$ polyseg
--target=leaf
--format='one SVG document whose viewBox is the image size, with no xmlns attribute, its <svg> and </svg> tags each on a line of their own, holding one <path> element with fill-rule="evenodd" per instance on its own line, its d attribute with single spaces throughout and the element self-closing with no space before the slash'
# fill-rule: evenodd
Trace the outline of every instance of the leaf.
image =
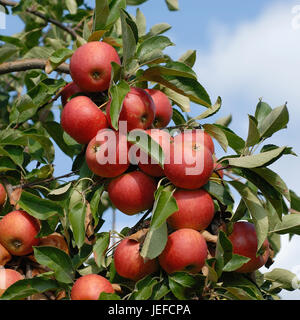
<svg viewBox="0 0 300 320">
<path fill-rule="evenodd" d="M 239 157 L 231 158 L 222 158 L 223 162 L 225 159 L 229 161 L 229 165 L 238 167 L 249 168 L 255 168 L 267 165 L 268 163 L 282 155 L 285 149 L 285 147 L 280 147 L 282 148 L 277 148 L 273 150 L 261 153 L 248 156 Z"/>
<path fill-rule="evenodd" d="M 290 215 L 284 215 L 281 222 L 280 220 L 270 232 L 272 233 L 283 234 L 291 233 L 289 234 L 296 234 L 300 235 L 300 215 L 298 214 L 288 214 Z"/>
<path fill-rule="evenodd" d="M 178 93 L 170 88 L 164 87 L 162 91 L 167 95 L 169 99 L 173 101 L 183 112 L 190 112 L 190 99 L 187 97 L 183 95 Z M 185 120 L 184 122 L 186 122 Z M 173 111 L 174 113 L 174 110 Z"/>
<path fill-rule="evenodd" d="M 257 127 L 257 120 L 252 116 L 248 115 L 249 121 L 248 136 L 246 142 L 246 147 L 253 146 L 258 143 L 260 138 L 260 134 Z"/>
<path fill-rule="evenodd" d="M 209 181 L 208 183 L 203 186 L 203 187 L 211 196 L 215 198 L 219 201 L 224 205 L 226 206 L 230 206 L 233 205 L 234 201 L 232 197 L 228 191 L 223 185 L 213 181 Z"/>
<path fill-rule="evenodd" d="M 24 122 L 31 118 L 37 111 L 38 106 L 34 103 L 32 99 L 26 94 L 18 98 L 17 98 L 12 107 L 12 109 L 10 113 L 9 119 L 11 123 L 17 123 Z"/>
<path fill-rule="evenodd" d="M 3 156 L 9 157 L 15 164 L 22 168 L 23 163 L 24 159 L 24 149 L 23 151 L 22 147 L 16 146 L 12 146 L 8 145 L 4 147 L 5 148 L 0 147 L 0 155 Z"/>
<path fill-rule="evenodd" d="M 43 199 L 37 196 L 25 191 L 23 191 L 21 195 L 21 197 L 18 203 L 22 209 L 23 209 L 31 215 L 36 218 L 41 220 L 45 220 L 52 216 L 57 215 L 63 216 L 63 209 L 60 205 L 53 201 L 47 199 Z"/>
<path fill-rule="evenodd" d="M 40 277 L 35 277 L 35 278 L 20 280 L 11 285 L 5 292 L 1 297 L 0 300 L 21 300 L 25 298 L 34 294 L 41 293 L 52 290 L 58 289 L 59 285 L 55 280 L 47 279 Z"/>
<path fill-rule="evenodd" d="M 144 15 L 140 9 L 138 8 L 137 7 L 136 14 L 136 23 L 138 30 L 139 37 L 141 37 L 145 35 L 146 31 L 146 20 Z"/>
<path fill-rule="evenodd" d="M 250 258 L 242 256 L 237 254 L 233 254 L 231 259 L 227 262 L 223 268 L 223 271 L 226 272 L 231 272 L 236 270 L 243 266 L 243 265 L 249 261 L 250 261 Z"/>
<path fill-rule="evenodd" d="M 76 14 L 77 12 L 77 1 L 75 0 L 66 0 L 66 5 L 68 9 L 71 14 Z"/>
<path fill-rule="evenodd" d="M 105 30 L 106 28 L 106 24 L 109 14 L 109 7 L 108 0 L 96 0 L 95 2 L 95 6 L 93 20 L 93 26 L 92 31 L 94 32 L 100 30 Z"/>
<path fill-rule="evenodd" d="M 220 118 L 215 121 L 215 124 L 225 126 L 223 127 L 228 127 L 232 120 L 232 116 L 230 113 L 228 116 Z"/>
<path fill-rule="evenodd" d="M 126 0 L 114 0 L 109 2 L 109 14 L 107 18 L 106 25 L 106 29 L 109 30 L 115 23 L 120 17 L 120 9 L 126 9 Z"/>
<path fill-rule="evenodd" d="M 154 279 L 150 276 L 148 276 L 142 279 L 137 282 L 131 296 L 130 295 L 130 300 L 146 300 L 150 299 L 151 296 L 153 291 L 154 286 L 157 284 L 157 280 Z"/>
<path fill-rule="evenodd" d="M 269 281 L 276 283 L 276 286 L 289 291 L 292 291 L 298 288 L 299 284 L 298 285 L 299 281 L 297 275 L 287 270 L 279 268 L 275 268 L 270 272 L 264 273 L 264 280 Z"/>
<path fill-rule="evenodd" d="M 150 36 L 158 35 L 164 33 L 170 29 L 171 29 L 171 25 L 170 25 L 166 23 L 160 23 L 152 26 L 148 34 L 147 33 L 147 37 L 152 37 Z"/>
<path fill-rule="evenodd" d="M 175 11 L 179 10 L 178 0 L 165 0 L 168 8 L 171 11 Z"/>
<path fill-rule="evenodd" d="M 228 183 L 232 185 L 240 194 L 246 206 L 250 213 L 254 223 L 257 235 L 258 243 L 257 252 L 258 252 L 266 238 L 268 233 L 268 215 L 266 211 L 262 206 L 259 200 L 251 190 L 248 186 L 238 181 L 228 181 Z"/>
<path fill-rule="evenodd" d="M 60 65 L 73 55 L 73 53 L 74 51 L 67 48 L 61 48 L 59 49 L 58 49 L 53 53 L 52 54 L 47 61 L 46 64 L 45 70 L 47 74 L 51 73 L 54 70 Z"/>
<path fill-rule="evenodd" d="M 213 138 L 218 141 L 218 142 L 225 152 L 227 152 L 228 142 L 227 138 L 223 131 L 219 128 L 213 124 L 204 124 L 203 127 L 204 130 Z"/>
<path fill-rule="evenodd" d="M 300 198 L 293 190 L 289 190 L 290 195 L 291 199 L 291 208 L 295 210 L 300 212 Z"/>
<path fill-rule="evenodd" d="M 136 6 L 141 4 L 149 0 L 126 0 L 127 5 L 129 5 Z"/>
<path fill-rule="evenodd" d="M 84 243 L 85 237 L 85 220 L 86 210 L 87 208 L 84 202 L 78 202 L 77 203 L 71 206 L 69 212 L 68 217 L 70 222 L 74 237 L 75 242 L 79 249 L 80 248 L 81 248 Z"/>
<path fill-rule="evenodd" d="M 103 232 L 99 234 L 97 234 L 97 240 L 93 247 L 93 251 L 96 263 L 99 267 L 106 267 L 105 262 L 105 254 L 108 248 L 110 241 L 110 233 L 108 232 Z"/>
<path fill-rule="evenodd" d="M 233 149 L 236 153 L 241 154 L 243 151 L 245 147 L 245 141 L 240 137 L 236 134 L 230 129 L 224 126 L 217 124 L 214 125 L 218 127 L 223 131 L 226 136 L 228 143 L 229 147 Z"/>
<path fill-rule="evenodd" d="M 119 115 L 121 111 L 123 102 L 127 94 L 130 90 L 130 88 L 127 82 L 123 80 L 122 80 L 117 84 L 112 85 L 110 89 L 109 90 L 109 94 L 111 98 L 110 107 L 110 115 L 111 121 L 113 128 L 118 129 L 118 125 Z"/>
<path fill-rule="evenodd" d="M 258 104 L 257 105 L 255 113 L 255 117 L 258 123 L 261 123 L 272 110 L 272 108 L 266 103 L 260 100 Z"/>
<path fill-rule="evenodd" d="M 182 55 L 181 54 L 180 58 L 177 60 L 184 63 L 190 67 L 193 67 L 195 63 L 196 59 L 196 50 L 189 50 Z"/>
<path fill-rule="evenodd" d="M 34 247 L 34 255 L 37 262 L 43 266 L 47 266 L 50 269 L 54 271 L 55 277 L 58 281 L 65 283 L 72 283 L 74 278 L 74 272 L 71 259 L 68 254 L 61 250 L 55 247 L 51 246 L 40 246 L 38 247 Z"/>
<path fill-rule="evenodd" d="M 259 123 L 258 128 L 261 137 L 267 138 L 271 136 L 276 132 L 286 127 L 287 124 L 289 120 L 289 115 L 288 110 L 286 105 L 283 106 L 279 107 L 278 107 L 274 109 L 265 117 L 263 121 Z"/>
<path fill-rule="evenodd" d="M 176 109 L 173 108 L 173 110 L 172 119 L 175 125 L 178 126 L 176 125 L 181 125 L 186 123 L 186 121 L 184 117 L 181 112 Z"/>
<path fill-rule="evenodd" d="M 121 300 L 120 296 L 116 295 L 118 294 L 112 293 L 101 292 L 101 293 L 98 300 Z"/>
</svg>

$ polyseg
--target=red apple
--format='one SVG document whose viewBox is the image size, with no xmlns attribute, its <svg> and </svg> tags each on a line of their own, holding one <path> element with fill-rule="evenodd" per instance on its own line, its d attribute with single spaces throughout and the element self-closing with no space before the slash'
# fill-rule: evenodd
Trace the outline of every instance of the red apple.
<svg viewBox="0 0 300 320">
<path fill-rule="evenodd" d="M 102 292 L 109 293 L 115 293 L 111 283 L 107 279 L 102 276 L 95 274 L 89 274 L 81 277 L 76 280 L 71 290 L 71 300 L 98 300 L 100 295 Z"/>
<path fill-rule="evenodd" d="M 62 106 L 65 106 L 69 100 L 72 96 L 78 93 L 81 93 L 83 90 L 78 87 L 75 82 L 71 82 L 67 84 L 60 93 Z"/>
<path fill-rule="evenodd" d="M 33 251 L 33 246 L 39 245 L 39 240 L 36 236 L 40 230 L 40 226 L 38 220 L 30 215 L 24 211 L 20 210 L 16 210 L 9 213 L 4 216 L 0 221 L 0 242 L 12 255 L 21 256 L 29 254 Z"/>
<path fill-rule="evenodd" d="M 156 128 L 163 128 L 167 126 L 171 120 L 172 118 L 173 111 L 171 103 L 169 99 L 162 91 L 154 89 L 145 89 L 151 96 L 155 105 L 155 118 L 154 123 L 153 123 Z"/>
<path fill-rule="evenodd" d="M 151 177 L 139 171 L 132 171 L 134 172 L 125 173 L 119 177 L 115 178 L 109 183 L 108 188 L 108 194 L 113 205 L 122 212 L 128 215 L 133 215 L 140 212 L 151 208 L 154 202 L 154 193 L 156 190 L 156 184 L 155 180 Z"/>
<path fill-rule="evenodd" d="M 163 130 L 157 129 L 149 129 L 145 131 L 149 136 L 161 146 L 164 153 L 168 151 L 170 147 L 170 143 L 172 139 L 172 138 L 168 132 Z M 162 177 L 164 174 L 163 168 L 158 164 L 155 160 L 148 156 L 147 161 L 147 163 L 139 162 L 138 163 L 139 168 L 148 175 L 156 177 Z"/>
<path fill-rule="evenodd" d="M 211 222 L 214 216 L 214 204 L 212 199 L 210 195 L 205 190 L 201 189 L 195 190 L 191 190 L 177 189 L 173 194 L 178 206 L 178 211 L 174 212 L 167 220 L 168 224 L 174 229 L 191 228 L 199 231 L 203 230 L 207 228 Z"/>
<path fill-rule="evenodd" d="M 245 273 L 249 273 L 255 271 L 263 266 L 267 262 L 269 255 L 269 243 L 267 239 L 264 242 L 262 246 L 262 251 L 260 255 L 256 256 L 258 242 L 257 241 L 257 236 L 255 228 L 253 224 L 246 221 L 235 222 L 234 224 L 232 233 L 228 237 L 232 243 L 233 247 L 233 253 L 247 257 L 252 259 L 238 269 L 236 272 Z"/>
<path fill-rule="evenodd" d="M 72 99 L 67 103 L 62 111 L 61 118 L 61 125 L 64 130 L 74 139 L 81 144 L 86 144 L 95 137 L 99 130 L 109 127 L 108 126 L 107 120 L 105 115 L 97 106 L 92 100 L 85 96 L 77 96 Z"/>
<path fill-rule="evenodd" d="M 158 263 L 157 259 L 149 260 L 146 263 L 140 254 L 140 243 L 137 241 L 132 239 L 126 238 L 119 243 L 114 253 L 114 258 L 115 268 L 118 274 L 123 277 L 135 281 L 137 281 L 150 274 L 158 270 Z"/>
<path fill-rule="evenodd" d="M 207 255 L 207 245 L 205 240 L 203 236 L 196 230 L 187 228 L 183 228 L 176 231 L 172 233 L 168 236 L 168 240 L 166 245 L 163 251 L 159 257 L 159 262 L 162 268 L 169 274 L 176 272 L 182 271 L 186 271 L 190 273 L 196 273 L 200 272 L 205 263 Z"/>
<path fill-rule="evenodd" d="M 110 62 L 114 62 L 120 65 L 120 59 L 116 50 L 110 45 L 104 42 L 93 41 L 85 44 L 78 48 L 71 57 L 70 64 L 70 73 L 73 80 L 83 91 L 94 92 L 104 91 L 108 89 L 110 84 L 112 67 Z"/>
<path fill-rule="evenodd" d="M 130 131 L 137 128 L 141 129 L 145 129 L 150 128 L 153 123 L 155 115 L 155 106 L 153 101 L 151 97 L 144 89 L 132 87 L 124 99 L 121 111 L 119 115 L 119 121 L 127 121 L 127 130 Z M 106 108 L 106 113 L 108 121 L 112 128 L 110 113 L 110 104 L 109 102 Z"/>
<path fill-rule="evenodd" d="M 3 185 L 0 183 L 0 206 L 1 206 L 5 203 L 7 195 L 6 191 Z"/>
<path fill-rule="evenodd" d="M 18 272 L 14 270 L 10 269 L 1 268 L 0 271 L 0 298 L 6 290 L 8 288 L 16 282 L 25 278 Z"/>
<path fill-rule="evenodd" d="M 195 130 L 192 134 L 190 131 L 187 133 L 183 132 L 174 137 L 173 142 L 170 146 L 170 152 L 166 156 L 166 160 L 164 164 L 164 172 L 167 178 L 177 187 L 185 189 L 198 189 L 208 182 L 209 179 L 213 172 L 214 164 L 213 158 L 210 149 L 205 146 L 203 142 L 203 136 L 201 131 Z"/>
<path fill-rule="evenodd" d="M 90 142 L 87 147 L 85 156 L 87 165 L 93 173 L 99 176 L 104 177 L 110 177 L 110 178 L 119 176 L 127 170 L 129 166 L 128 153 L 128 149 L 129 147 L 126 136 L 114 131 L 109 129 L 105 129 L 100 131 Z"/>
<path fill-rule="evenodd" d="M 5 266 L 7 262 L 9 262 L 10 261 L 12 257 L 11 254 L 7 251 L 5 247 L 3 247 L 0 243 L 0 269 L 1 267 L 1 266 Z"/>
</svg>

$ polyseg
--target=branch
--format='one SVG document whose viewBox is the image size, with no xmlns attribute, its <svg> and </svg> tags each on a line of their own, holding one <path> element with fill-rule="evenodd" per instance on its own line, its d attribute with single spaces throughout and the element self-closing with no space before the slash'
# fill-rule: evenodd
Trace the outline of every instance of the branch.
<svg viewBox="0 0 300 320">
<path fill-rule="evenodd" d="M 19 71 L 24 71 L 34 69 L 40 69 L 44 70 L 46 65 L 47 60 L 43 59 L 40 59 L 34 58 L 32 59 L 28 59 L 12 61 L 0 64 L 0 75 L 3 74 Z M 55 70 L 60 72 L 69 74 L 69 65 L 65 63 L 62 63 L 62 64 L 55 69 Z"/>
<path fill-rule="evenodd" d="M 67 32 L 71 35 L 73 39 L 77 39 L 77 35 L 75 31 L 71 28 L 52 18 L 48 17 L 42 13 L 35 10 L 33 6 L 32 8 L 28 8 L 27 7 L 26 12 L 34 15 L 40 18 L 57 26 L 63 30 Z M 0 0 L 0 5 L 14 7 L 18 5 L 18 3 L 13 1 L 5 0 Z"/>
</svg>

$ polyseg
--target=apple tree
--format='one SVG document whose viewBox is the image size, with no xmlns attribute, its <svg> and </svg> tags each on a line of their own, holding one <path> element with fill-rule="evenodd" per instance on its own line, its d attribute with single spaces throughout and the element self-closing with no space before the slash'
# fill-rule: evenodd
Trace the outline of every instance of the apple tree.
<svg viewBox="0 0 300 320">
<path fill-rule="evenodd" d="M 297 277 L 292 271 L 276 268 L 263 274 L 259 269 L 263 266 L 270 268 L 280 250 L 280 235 L 287 234 L 291 236 L 300 234 L 300 199 L 269 166 L 283 157 L 296 155 L 290 146 L 279 146 L 268 143 L 268 139 L 288 125 L 289 117 L 287 104 L 274 108 L 260 99 L 249 118 L 248 136 L 244 137 L 230 129 L 231 116 L 208 122 L 222 107 L 221 96 L 214 102 L 199 81 L 193 68 L 197 52 L 189 50 L 175 61 L 164 50 L 175 43 L 164 34 L 172 27 L 166 22 L 147 27 L 145 16 L 138 6 L 147 0 L 96 0 L 93 9 L 84 0 L 22 1 L 0 0 L 8 16 L 17 14 L 24 24 L 23 30 L 11 36 L 0 35 L 0 204 L 0 294 L 2 300 L 34 299 L 115 300 L 254 300 L 277 299 L 281 290 L 296 290 L 299 286 Z M 98 140 L 101 129 L 120 135 L 121 119 L 131 125 L 129 132 L 122 136 L 126 144 L 156 162 L 149 167 L 127 159 L 124 164 L 99 164 L 102 148 Z M 201 157 L 204 167 L 200 175 L 190 176 L 184 173 L 181 165 L 165 161 L 167 153 L 155 134 L 162 130 L 169 140 L 170 151 L 184 155 L 191 151 L 193 155 Z M 103 228 L 106 217 L 112 215 L 136 215 L 136 225 L 125 225 L 122 230 L 107 230 Z M 58 177 L 53 171 L 62 164 L 54 158 L 58 149 L 73 161 L 70 171 Z M 179 10 L 177 0 L 165 0 L 170 11 Z M 145 133 L 138 139 L 131 134 L 136 128 Z M 195 133 L 200 133 L 202 143 L 196 145 L 193 141 Z M 128 6 L 137 6 L 135 14 L 129 14 Z M 90 282 L 97 283 L 98 290 L 91 289 Z M 217 144 L 224 153 L 215 155 Z M 191 116 L 191 109 L 199 115 Z"/>
</svg>

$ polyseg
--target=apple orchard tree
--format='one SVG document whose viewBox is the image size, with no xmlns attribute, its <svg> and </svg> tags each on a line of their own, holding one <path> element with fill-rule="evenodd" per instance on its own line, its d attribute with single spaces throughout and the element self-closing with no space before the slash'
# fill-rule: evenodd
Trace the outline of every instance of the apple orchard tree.
<svg viewBox="0 0 300 320">
<path fill-rule="evenodd" d="M 147 28 L 144 14 L 137 7 L 135 16 L 128 14 L 126 5 L 137 6 L 147 0 L 95 0 L 95 8 L 91 8 L 81 0 L 22 0 L 18 3 L 10 0 L 0 0 L 7 14 L 17 14 L 24 23 L 24 29 L 13 36 L 1 36 L 0 59 L 0 203 L 0 296 L 5 300 L 31 299 L 116 300 L 168 300 L 172 299 L 215 300 L 254 300 L 277 299 L 281 290 L 295 290 L 299 288 L 298 278 L 290 271 L 278 268 L 263 274 L 258 270 L 263 266 L 270 267 L 280 249 L 280 235 L 289 233 L 290 237 L 300 234 L 300 199 L 269 166 L 283 156 L 295 155 L 290 147 L 268 144 L 268 138 L 287 127 L 289 117 L 286 105 L 275 108 L 260 100 L 249 119 L 248 137 L 241 137 L 229 128 L 231 117 L 222 118 L 214 123 L 206 122 L 221 109 L 221 97 L 214 103 L 198 80 L 193 68 L 196 58 L 196 51 L 190 50 L 175 61 L 163 51 L 174 43 L 163 34 L 171 28 L 166 22 Z M 119 209 L 117 215 L 137 215 L 136 224 L 118 230 L 102 231 L 104 212 L 111 208 Z M 54 176 L 54 142 L 73 163 L 71 170 L 62 176 Z M 203 112 L 194 118 L 189 115 L 191 102 L 201 107 Z M 178 10 L 177 0 L 165 0 L 169 10 Z M 223 157 L 215 156 L 215 144 L 219 144 L 224 151 Z M 54 120 L 54 105 L 60 108 L 60 122 Z M 71 74 L 72 81 L 66 82 L 66 74 Z M 115 162 L 108 158 L 113 151 Z"/>
</svg>

